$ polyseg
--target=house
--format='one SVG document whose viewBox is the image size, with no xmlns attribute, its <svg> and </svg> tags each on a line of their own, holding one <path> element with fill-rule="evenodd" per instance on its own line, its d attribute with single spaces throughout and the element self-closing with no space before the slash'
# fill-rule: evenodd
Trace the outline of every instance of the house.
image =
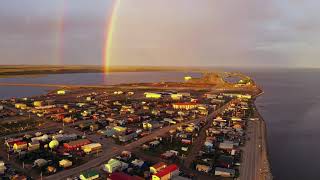
<svg viewBox="0 0 320 180">
<path fill-rule="evenodd" d="M 36 150 L 40 148 L 40 144 L 39 141 L 35 141 L 33 142 L 29 142 L 28 145 L 28 151 L 32 151 Z"/>
<path fill-rule="evenodd" d="M 234 169 L 230 169 L 217 167 L 215 169 L 215 174 L 216 176 L 229 177 L 235 177 L 235 171 Z"/>
<path fill-rule="evenodd" d="M 90 131 L 92 131 L 93 132 L 98 130 L 99 128 L 100 127 L 96 124 L 92 124 L 91 126 L 90 124 Z"/>
<path fill-rule="evenodd" d="M 202 172 L 209 173 L 212 169 L 212 167 L 207 165 L 201 164 L 197 164 L 196 166 L 196 170 L 200 172 Z"/>
<path fill-rule="evenodd" d="M 120 95 L 125 93 L 122 91 L 114 91 L 115 92 L 112 94 L 116 95 Z"/>
<path fill-rule="evenodd" d="M 43 105 L 43 101 L 34 101 L 33 103 L 34 107 L 41 107 Z"/>
<path fill-rule="evenodd" d="M 160 162 L 150 167 L 150 171 L 152 174 L 156 174 L 157 173 L 163 169 L 167 167 L 167 164 L 163 162 Z"/>
<path fill-rule="evenodd" d="M 13 147 L 14 144 L 23 140 L 23 138 L 13 138 L 15 139 L 9 138 L 11 139 L 6 139 L 5 142 L 6 146 L 10 148 Z"/>
<path fill-rule="evenodd" d="M 232 116 L 231 121 L 236 121 L 241 122 L 243 120 L 241 118 L 237 117 L 233 117 Z"/>
<path fill-rule="evenodd" d="M 170 150 L 172 151 L 166 151 L 165 153 L 161 154 L 161 157 L 165 159 L 169 159 L 178 155 L 178 152 L 174 151 Z"/>
<path fill-rule="evenodd" d="M 82 180 L 91 180 L 98 179 L 100 176 L 98 172 L 94 171 L 86 171 L 88 172 L 84 172 L 80 174 L 79 178 Z"/>
<path fill-rule="evenodd" d="M 81 147 L 81 148 L 84 152 L 88 154 L 102 151 L 102 145 L 99 143 L 90 143 L 92 144 L 88 144 Z"/>
<path fill-rule="evenodd" d="M 28 146 L 27 142 L 21 141 L 14 143 L 13 148 L 15 152 L 25 150 L 29 147 Z"/>
<path fill-rule="evenodd" d="M 126 161 L 132 157 L 132 153 L 129 151 L 122 151 L 121 155 L 121 159 L 124 159 Z"/>
<path fill-rule="evenodd" d="M 27 107 L 27 105 L 22 103 L 16 103 L 15 106 L 16 109 L 20 109 L 25 110 Z"/>
<path fill-rule="evenodd" d="M 75 150 L 81 147 L 82 146 L 92 143 L 87 139 L 81 139 L 79 140 L 71 141 L 67 143 L 65 143 L 63 144 L 64 148 L 70 151 Z"/>
<path fill-rule="evenodd" d="M 0 174 L 4 174 L 4 173 L 6 170 L 7 169 L 5 165 L 4 161 L 0 161 Z"/>
<path fill-rule="evenodd" d="M 219 116 L 215 118 L 214 121 L 215 122 L 226 122 L 226 120 L 224 120 L 221 116 L 220 118 Z"/>
<path fill-rule="evenodd" d="M 183 98 L 183 95 L 179 93 L 175 94 L 171 94 L 171 98 L 174 100 L 179 100 Z"/>
<path fill-rule="evenodd" d="M 31 138 L 32 143 L 33 142 L 36 141 L 42 141 L 43 142 L 48 141 L 49 137 L 47 134 L 43 134 L 42 136 L 39 136 Z"/>
<path fill-rule="evenodd" d="M 57 135 L 53 135 L 52 138 L 54 140 L 56 140 L 60 142 L 67 141 L 72 141 L 77 139 L 77 135 L 75 134 L 55 134 Z"/>
<path fill-rule="evenodd" d="M 178 122 L 171 120 L 173 119 L 168 118 L 164 118 L 163 120 L 165 123 L 172 124 L 176 124 Z"/>
<path fill-rule="evenodd" d="M 208 93 L 204 94 L 204 97 L 208 99 L 216 99 L 218 95 L 217 94 L 213 94 Z"/>
<path fill-rule="evenodd" d="M 71 117 L 65 117 L 61 120 L 65 123 L 70 123 L 74 122 L 73 118 Z"/>
<path fill-rule="evenodd" d="M 145 166 L 147 164 L 145 162 L 139 159 L 136 159 L 131 162 L 131 163 L 133 166 L 141 168 Z"/>
<path fill-rule="evenodd" d="M 118 133 L 123 133 L 128 129 L 125 127 L 120 126 L 116 126 L 112 128 Z"/>
<path fill-rule="evenodd" d="M 157 121 L 146 121 L 142 123 L 143 129 L 155 129 L 161 127 L 161 124 Z"/>
<path fill-rule="evenodd" d="M 44 159 L 38 159 L 34 161 L 33 166 L 33 167 L 37 167 L 41 168 L 47 165 L 48 163 L 48 161 Z"/>
<path fill-rule="evenodd" d="M 130 141 L 135 138 L 139 136 L 138 135 L 136 132 L 131 133 L 126 135 L 119 136 L 119 141 L 122 142 L 126 142 Z"/>
<path fill-rule="evenodd" d="M 226 141 L 225 141 L 221 143 L 220 143 L 218 147 L 220 148 L 218 149 L 225 150 L 232 150 L 234 146 L 234 144 Z"/>
<path fill-rule="evenodd" d="M 184 144 L 188 145 L 192 144 L 192 141 L 188 139 L 181 139 L 181 143 Z"/>
<path fill-rule="evenodd" d="M 157 147 L 160 143 L 160 141 L 156 140 L 151 142 L 148 144 L 152 147 Z"/>
<path fill-rule="evenodd" d="M 64 160 L 59 161 L 59 166 L 65 168 L 71 167 L 72 165 L 72 161 L 66 159 L 62 159 Z"/>
<path fill-rule="evenodd" d="M 166 180 L 171 179 L 176 176 L 178 176 L 180 172 L 179 171 L 179 167 L 177 165 L 173 164 L 171 165 L 170 165 L 163 169 L 159 172 L 153 175 L 152 176 L 152 180 Z"/>
<path fill-rule="evenodd" d="M 188 110 L 195 109 L 198 105 L 197 103 L 191 102 L 186 102 L 182 103 L 173 103 L 172 105 L 174 109 L 179 109 Z"/>
<path fill-rule="evenodd" d="M 195 126 L 188 126 L 185 130 L 186 132 L 193 133 L 195 129 Z"/>
<path fill-rule="evenodd" d="M 234 157 L 225 155 L 222 155 L 218 157 L 217 162 L 217 166 L 219 167 L 228 168 L 232 167 L 232 166 L 234 163 Z"/>
<path fill-rule="evenodd" d="M 103 170 L 108 173 L 112 173 L 119 170 L 121 171 L 126 169 L 128 168 L 128 164 L 116 159 L 113 159 L 113 158 L 109 160 L 108 163 L 103 166 Z"/>
<path fill-rule="evenodd" d="M 190 149 L 187 147 L 181 147 L 181 150 L 185 152 L 186 152 Z"/>
<path fill-rule="evenodd" d="M 131 107 L 133 106 L 122 105 L 121 110 L 120 108 L 120 112 L 126 112 L 133 113 L 136 111 Z"/>
</svg>

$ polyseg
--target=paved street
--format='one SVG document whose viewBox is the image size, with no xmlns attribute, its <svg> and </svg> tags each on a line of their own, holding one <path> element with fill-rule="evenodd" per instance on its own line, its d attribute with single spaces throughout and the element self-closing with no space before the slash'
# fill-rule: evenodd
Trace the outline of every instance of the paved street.
<svg viewBox="0 0 320 180">
<path fill-rule="evenodd" d="M 264 122 L 261 118 L 256 121 L 248 121 L 248 125 L 247 134 L 249 139 L 246 144 L 243 148 L 243 152 L 242 163 L 240 169 L 240 179 L 251 180 L 268 180 L 272 179 L 272 177 L 269 169 L 269 165 L 267 157 L 267 147 L 265 133 L 265 126 Z"/>
<path fill-rule="evenodd" d="M 206 120 L 206 124 L 205 126 L 201 128 L 199 135 L 196 139 L 192 145 L 191 149 L 186 159 L 184 165 L 186 169 L 190 168 L 191 164 L 196 157 L 200 151 L 202 147 L 205 142 L 206 138 L 206 131 L 212 124 L 213 120 L 216 116 L 224 111 L 230 104 L 234 102 L 235 101 L 230 101 L 230 102 L 226 104 L 209 115 L 207 116 Z"/>
</svg>

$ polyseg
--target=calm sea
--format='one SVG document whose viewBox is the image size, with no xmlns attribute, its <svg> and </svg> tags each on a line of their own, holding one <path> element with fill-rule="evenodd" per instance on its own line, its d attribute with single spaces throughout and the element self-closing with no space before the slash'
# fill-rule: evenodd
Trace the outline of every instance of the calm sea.
<svg viewBox="0 0 320 180">
<path fill-rule="evenodd" d="M 309 180 L 319 180 L 320 176 L 317 171 L 319 170 L 320 156 L 317 152 L 320 152 L 320 95 L 319 91 L 320 87 L 320 70 L 284 70 L 241 70 L 254 78 L 259 85 L 264 89 L 265 94 L 257 100 L 257 104 L 266 121 L 268 129 L 268 134 L 269 156 L 274 177 L 278 180 L 298 180 L 302 179 Z M 0 79 L 0 82 L 29 83 L 76 84 L 111 84 L 142 82 L 165 81 L 182 81 L 184 76 L 188 74 L 183 72 L 138 72 L 136 73 L 111 73 L 106 77 L 102 74 L 98 73 L 80 74 L 60 74 L 29 78 L 24 77 L 14 78 Z M 35 87 L 0 87 L 0 99 L 15 97 L 21 97 L 37 95 L 46 93 L 51 88 Z M 190 75 L 199 76 L 197 72 Z"/>
</svg>

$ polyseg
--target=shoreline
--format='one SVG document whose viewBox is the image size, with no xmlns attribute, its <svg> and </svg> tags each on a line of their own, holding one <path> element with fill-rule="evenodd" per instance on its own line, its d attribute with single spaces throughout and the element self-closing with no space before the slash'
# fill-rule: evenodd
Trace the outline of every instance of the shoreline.
<svg viewBox="0 0 320 180">
<path fill-rule="evenodd" d="M 263 117 L 260 113 L 257 107 L 256 103 L 256 99 L 264 94 L 264 90 L 263 92 L 260 88 L 261 92 L 255 96 L 254 104 L 255 112 L 260 122 L 261 122 L 259 126 L 261 127 L 258 127 L 262 130 L 261 134 L 261 138 L 262 144 L 261 143 L 262 155 L 262 161 L 260 165 L 260 172 L 262 177 L 261 178 L 265 180 L 272 180 L 273 178 L 272 173 L 271 162 L 270 164 L 269 153 L 268 143 L 267 132 L 267 127 L 266 122 Z"/>
</svg>

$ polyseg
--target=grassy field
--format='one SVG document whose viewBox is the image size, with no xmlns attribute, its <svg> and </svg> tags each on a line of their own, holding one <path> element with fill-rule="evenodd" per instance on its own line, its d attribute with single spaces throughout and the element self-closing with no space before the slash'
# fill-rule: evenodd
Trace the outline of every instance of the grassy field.
<svg viewBox="0 0 320 180">
<path fill-rule="evenodd" d="M 101 66 L 92 66 L 86 65 L 84 66 L 76 65 L 58 66 L 48 65 L 0 65 L 0 77 L 4 77 L 20 75 L 35 75 L 50 74 L 73 73 L 95 73 L 104 72 L 104 68 Z M 110 67 L 109 71 L 112 72 L 131 72 L 154 71 L 205 71 L 205 69 L 203 68 L 197 68 L 175 67 L 168 67 L 146 66 L 112 66 L 114 67 Z"/>
</svg>

